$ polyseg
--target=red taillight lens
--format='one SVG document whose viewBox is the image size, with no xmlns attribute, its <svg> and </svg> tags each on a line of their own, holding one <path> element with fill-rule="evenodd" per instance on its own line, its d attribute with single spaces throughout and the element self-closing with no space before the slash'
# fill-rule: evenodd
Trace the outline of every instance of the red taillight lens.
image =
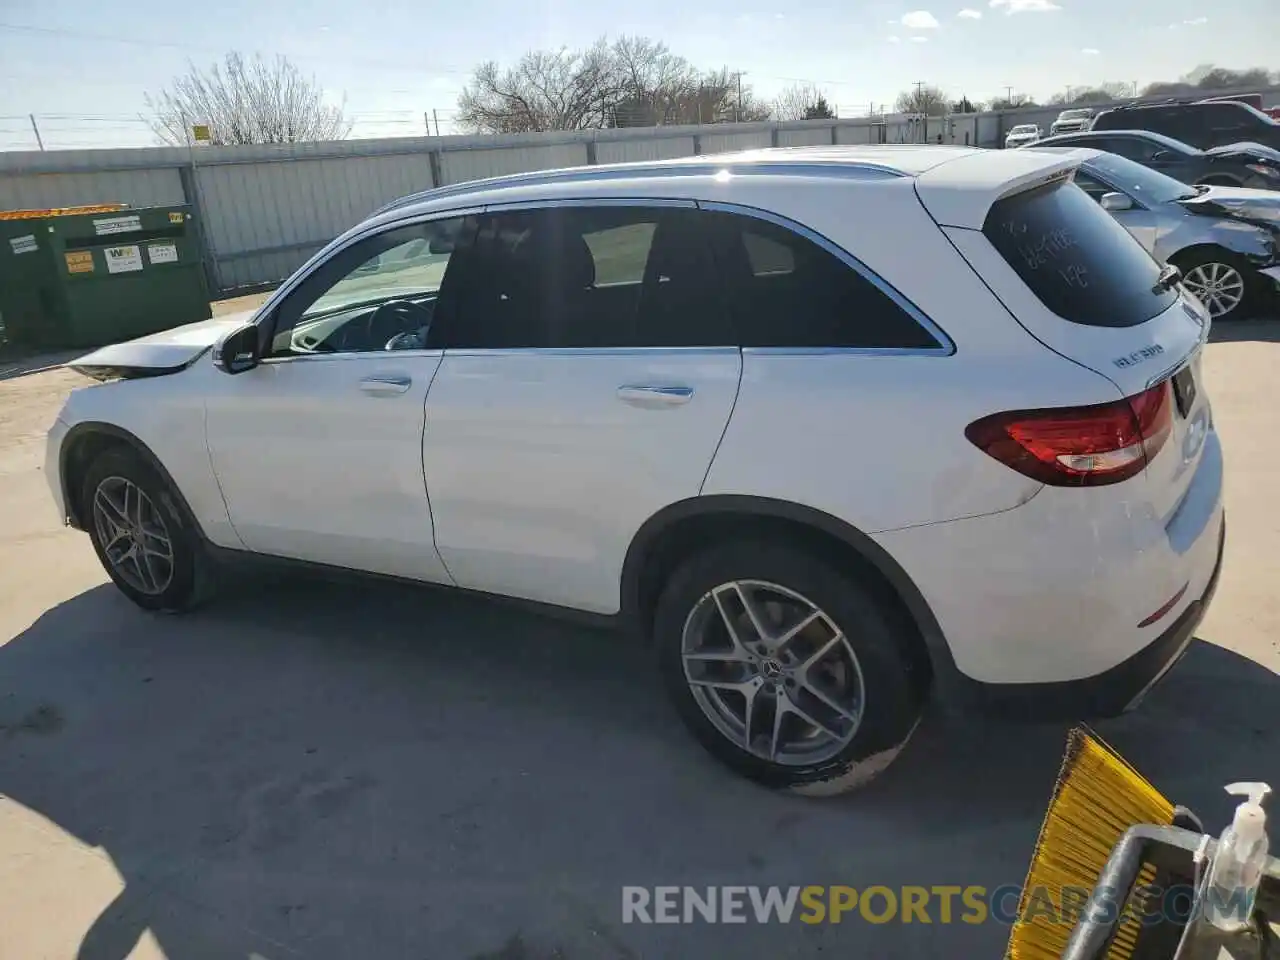
<svg viewBox="0 0 1280 960">
<path fill-rule="evenodd" d="M 1055 486 L 1093 486 L 1119 482 L 1140 473 L 1166 442 L 1172 427 L 1172 392 L 1169 380 L 1138 394 L 1112 403 L 1077 407 L 1014 411 L 996 414 L 977 420 L 966 428 L 966 437 L 987 454 L 1030 478 Z"/>
</svg>

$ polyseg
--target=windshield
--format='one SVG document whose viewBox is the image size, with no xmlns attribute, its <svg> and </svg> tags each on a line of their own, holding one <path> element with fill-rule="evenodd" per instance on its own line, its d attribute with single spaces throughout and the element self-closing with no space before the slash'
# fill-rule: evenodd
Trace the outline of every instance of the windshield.
<svg viewBox="0 0 1280 960">
<path fill-rule="evenodd" d="M 1033 133 L 1037 131 L 1037 127 L 1033 125 L 1018 125 L 1011 130 L 1011 134 L 1020 134 Z"/>
<path fill-rule="evenodd" d="M 1064 120 L 1087 119 L 1091 113 L 1088 109 L 1080 109 L 1078 110 L 1069 110 L 1065 111 L 1059 116 L 1059 120 Z"/>
<path fill-rule="evenodd" d="M 1104 153 L 1087 161 L 1083 165 L 1086 169 L 1094 172 L 1112 185 L 1142 202 L 1154 204 L 1166 203 L 1196 196 L 1197 192 L 1193 188 L 1170 177 L 1115 154 Z"/>
</svg>

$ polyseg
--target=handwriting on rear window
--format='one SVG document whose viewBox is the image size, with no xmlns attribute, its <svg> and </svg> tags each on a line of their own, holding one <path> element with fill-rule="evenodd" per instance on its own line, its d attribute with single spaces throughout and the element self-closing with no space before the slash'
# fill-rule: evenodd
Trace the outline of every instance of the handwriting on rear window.
<svg viewBox="0 0 1280 960">
<path fill-rule="evenodd" d="M 1019 251 L 1029 269 L 1033 271 L 1056 261 L 1078 244 L 1070 231 L 1064 228 L 1059 228 L 1043 234 L 1033 242 L 1020 242 Z"/>
<path fill-rule="evenodd" d="M 1114 358 L 1113 362 L 1117 367 L 1126 368 L 1143 362 L 1153 357 L 1163 354 L 1164 348 L 1158 344 L 1152 344 L 1126 356 Z"/>
</svg>

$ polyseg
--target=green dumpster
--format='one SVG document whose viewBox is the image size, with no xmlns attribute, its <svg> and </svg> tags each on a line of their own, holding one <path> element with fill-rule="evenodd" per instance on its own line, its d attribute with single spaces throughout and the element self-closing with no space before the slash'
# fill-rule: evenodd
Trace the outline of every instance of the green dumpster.
<svg viewBox="0 0 1280 960">
<path fill-rule="evenodd" d="M 41 347 L 88 347 L 118 342 L 209 317 L 211 313 L 194 220 L 187 205 L 129 208 L 117 204 L 98 207 L 0 213 L 0 321 L 9 340 Z"/>
</svg>

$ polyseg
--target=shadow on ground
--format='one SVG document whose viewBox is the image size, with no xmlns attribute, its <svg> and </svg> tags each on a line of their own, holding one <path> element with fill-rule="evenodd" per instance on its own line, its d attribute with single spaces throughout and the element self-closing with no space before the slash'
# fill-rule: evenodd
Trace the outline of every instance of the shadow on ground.
<svg viewBox="0 0 1280 960">
<path fill-rule="evenodd" d="M 109 587 L 96 588 L 53 609 L 0 651 L 0 791 L 110 856 L 127 886 L 82 937 L 81 960 L 122 960 L 148 927 L 170 960 L 211 957 L 350 957 L 536 960 L 668 956 L 999 956 L 1007 933 L 998 926 L 844 923 L 838 926 L 642 926 L 621 924 L 621 886 L 631 884 L 962 884 L 1020 884 L 1060 757 L 1064 728 L 963 725 L 933 719 L 892 770 L 860 796 L 818 802 L 768 793 L 721 771 L 691 743 L 663 702 L 647 651 L 623 639 L 457 596 L 384 584 L 334 584 L 292 579 L 249 592 L 238 589 L 198 616 L 171 618 L 142 615 Z M 1280 680 L 1267 669 L 1201 642 L 1140 712 L 1101 729 L 1173 799 L 1199 806 L 1216 826 L 1228 808 L 1220 784 L 1239 779 L 1280 779 Z"/>
<path fill-rule="evenodd" d="M 1280 342 L 1280 319 L 1260 318 L 1256 319 L 1231 321 L 1217 321 L 1211 326 L 1209 343 L 1256 341 L 1271 343 Z"/>
<path fill-rule="evenodd" d="M 11 380 L 47 371 L 58 367 L 88 352 L 84 350 L 67 350 L 52 352 L 32 352 L 12 351 L 7 355 L 0 349 L 0 381 Z"/>
</svg>

